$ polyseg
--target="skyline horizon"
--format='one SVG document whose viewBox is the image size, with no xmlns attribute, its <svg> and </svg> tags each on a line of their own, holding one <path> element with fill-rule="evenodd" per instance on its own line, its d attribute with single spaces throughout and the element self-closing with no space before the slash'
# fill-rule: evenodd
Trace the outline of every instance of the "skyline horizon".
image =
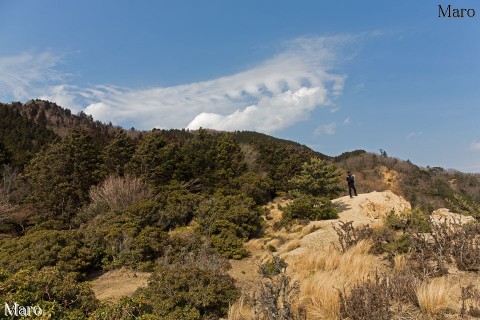
<svg viewBox="0 0 480 320">
<path fill-rule="evenodd" d="M 126 0 L 98 3 L 92 0 L 75 3 L 53 0 L 20 2 L 7 0 L 0 3 L 0 43 L 10 44 L 0 47 L 0 100 L 7 102 L 40 98 L 55 102 L 75 113 L 82 111 L 101 121 L 138 129 L 207 127 L 223 130 L 251 130 L 298 142 L 326 155 L 336 155 L 359 148 L 373 153 L 382 148 L 399 159 L 408 159 L 420 166 L 449 168 L 464 172 L 480 173 L 480 133 L 476 130 L 480 116 L 480 63 L 479 22 L 477 0 L 464 0 L 460 6 L 476 11 L 474 17 L 452 18 L 441 16 L 439 5 L 445 11 L 446 4 L 430 0 L 419 3 L 413 0 L 392 3 L 376 0 L 365 2 L 348 1 L 343 5 L 333 0 L 319 2 L 308 0 L 297 3 L 281 0 L 275 3 L 248 1 L 233 3 L 211 0 L 200 3 L 188 0 L 132 3 Z M 453 2 L 451 9 L 457 8 L 460 4 Z"/>
</svg>

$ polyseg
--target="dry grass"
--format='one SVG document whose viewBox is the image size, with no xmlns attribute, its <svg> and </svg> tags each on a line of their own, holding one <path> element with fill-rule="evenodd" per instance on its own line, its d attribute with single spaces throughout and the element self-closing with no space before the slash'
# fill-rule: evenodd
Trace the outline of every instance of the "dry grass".
<svg viewBox="0 0 480 320">
<path fill-rule="evenodd" d="M 244 244 L 244 247 L 248 250 L 252 252 L 255 252 L 260 251 L 265 249 L 265 239 L 252 239 Z"/>
<path fill-rule="evenodd" d="M 393 268 L 394 272 L 399 273 L 400 273 L 406 270 L 408 266 L 408 264 L 407 257 L 404 255 L 398 255 L 394 257 L 394 264 Z"/>
<path fill-rule="evenodd" d="M 376 263 L 376 259 L 373 255 L 369 254 L 372 244 L 370 241 L 361 241 L 343 253 L 334 248 L 330 248 L 326 250 L 317 252 L 306 251 L 299 255 L 290 257 L 289 260 L 295 272 L 301 275 L 307 275 L 317 271 L 327 271 L 336 270 L 345 271 L 346 275 L 358 275 L 362 278 L 374 269 L 374 264 Z M 355 270 L 355 272 L 351 272 L 351 270 Z"/>
<path fill-rule="evenodd" d="M 374 273 L 377 265 L 377 259 L 369 253 L 372 243 L 369 241 L 361 241 L 343 253 L 333 248 L 324 251 L 316 252 L 307 251 L 298 255 L 290 256 L 288 260 L 292 268 L 291 273 L 296 275 L 296 280 L 300 281 L 300 308 L 306 311 L 307 319 L 338 319 L 340 311 L 340 302 L 338 289 L 349 288 L 353 285 L 364 281 L 370 273 Z"/>
<path fill-rule="evenodd" d="M 328 272 L 326 273 L 318 273 L 309 278 L 305 279 L 301 282 L 300 303 L 300 308 L 306 311 L 307 317 L 309 319 L 321 319 L 328 320 L 339 319 L 340 305 L 339 293 L 337 289 L 338 285 L 335 272 Z"/>
<path fill-rule="evenodd" d="M 276 237 L 266 242 L 266 247 L 269 248 L 271 246 L 277 248 L 277 249 L 285 243 L 285 239 L 282 237 Z"/>
<path fill-rule="evenodd" d="M 90 190 L 90 197 L 93 203 L 99 203 L 104 202 L 113 210 L 121 210 L 138 201 L 144 199 L 148 199 L 150 195 L 149 189 L 144 181 L 137 177 L 126 175 L 123 177 L 112 175 L 105 179 L 102 183 L 97 186 L 93 186 Z"/>
<path fill-rule="evenodd" d="M 92 288 L 97 299 L 101 301 L 116 301 L 122 297 L 127 296 L 131 296 L 138 288 L 147 286 L 147 282 L 151 274 L 147 272 L 139 272 L 123 268 L 110 271 L 103 274 L 91 282 Z"/>
<path fill-rule="evenodd" d="M 436 315 L 444 311 L 454 307 L 454 300 L 458 300 L 458 292 L 457 294 L 458 288 L 449 284 L 445 277 L 440 278 L 435 278 L 428 282 L 424 282 L 419 285 L 416 290 L 416 294 L 420 308 L 426 313 L 430 315 Z"/>
<path fill-rule="evenodd" d="M 246 296 L 242 295 L 239 300 L 235 303 L 231 305 L 228 311 L 228 315 L 227 319 L 230 320 L 250 320 L 254 318 L 254 315 L 251 306 L 245 303 L 245 297 Z"/>
<path fill-rule="evenodd" d="M 298 239 L 294 239 L 286 244 L 285 249 L 286 252 L 289 252 L 296 249 L 300 247 L 300 240 Z"/>
<path fill-rule="evenodd" d="M 303 235 L 307 235 L 316 231 L 320 229 L 322 227 L 315 224 L 311 224 L 302 229 L 302 233 Z"/>
</svg>

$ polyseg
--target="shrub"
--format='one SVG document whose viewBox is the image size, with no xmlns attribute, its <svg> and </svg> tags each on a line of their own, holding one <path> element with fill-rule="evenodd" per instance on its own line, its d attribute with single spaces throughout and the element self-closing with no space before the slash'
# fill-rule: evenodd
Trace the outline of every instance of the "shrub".
<svg viewBox="0 0 480 320">
<path fill-rule="evenodd" d="M 148 187 L 140 178 L 129 175 L 126 175 L 122 177 L 112 175 L 107 177 L 104 181 L 97 186 L 93 186 L 90 190 L 89 194 L 91 199 L 94 203 L 106 203 L 111 210 L 117 211 L 122 210 L 135 203 L 141 200 L 149 198 L 150 194 Z"/>
<path fill-rule="evenodd" d="M 110 268 L 122 266 L 128 266 L 145 269 L 151 268 L 153 261 L 163 255 L 168 236 L 166 232 L 161 228 L 156 227 L 152 220 L 155 221 L 155 217 L 158 213 L 157 206 L 154 202 L 148 201 L 143 201 L 131 206 L 121 213 L 106 212 L 92 219 L 82 230 L 89 247 L 94 248 L 96 252 L 101 252 L 101 265 L 105 268 Z"/>
<path fill-rule="evenodd" d="M 62 271 L 55 267 L 47 267 L 40 270 L 36 270 L 32 268 L 23 269 L 15 273 L 0 278 L 0 300 L 12 304 L 16 301 L 19 305 L 28 306 L 33 306 L 37 305 L 41 307 L 45 318 L 60 319 L 85 319 L 88 313 L 92 312 L 96 307 L 98 303 L 93 292 L 87 283 L 78 283 L 75 274 Z"/>
<path fill-rule="evenodd" d="M 330 200 L 326 198 L 322 198 L 316 197 L 309 195 L 301 195 L 293 200 L 294 201 L 283 209 L 283 215 L 282 219 L 285 221 L 302 220 L 306 219 L 311 220 L 319 220 L 334 219 L 338 218 L 338 212 L 333 206 Z"/>
<path fill-rule="evenodd" d="M 246 172 L 236 179 L 238 186 L 238 190 L 254 200 L 256 204 L 260 205 L 265 204 L 272 198 L 273 190 L 273 182 L 266 174 L 262 174 L 254 172 Z"/>
<path fill-rule="evenodd" d="M 461 301 L 462 303 L 460 315 L 464 318 L 467 314 L 473 317 L 480 317 L 480 292 L 474 285 L 470 283 L 467 287 L 461 287 Z"/>
<path fill-rule="evenodd" d="M 339 221 L 339 225 L 337 226 L 334 225 L 333 227 L 337 234 L 339 238 L 339 243 L 341 248 L 340 248 L 342 252 L 346 252 L 349 248 L 355 245 L 361 241 L 367 239 L 371 237 L 373 233 L 373 230 L 367 226 L 365 226 L 358 228 L 353 228 L 353 221 Z"/>
<path fill-rule="evenodd" d="M 423 233 L 430 232 L 431 229 L 429 221 L 428 216 L 419 209 L 415 209 L 404 212 L 400 214 L 397 214 L 393 211 L 386 215 L 385 220 L 385 225 L 395 230 L 399 230 L 413 232 L 418 232 Z"/>
<path fill-rule="evenodd" d="M 295 319 L 292 304 L 298 298 L 299 286 L 298 282 L 292 282 L 290 277 L 285 273 L 288 265 L 284 260 L 276 255 L 271 261 L 263 264 L 259 268 L 258 272 L 263 278 L 260 287 L 253 300 L 254 302 L 253 308 L 256 319 L 261 319 L 268 320 L 272 319 L 286 320 Z"/>
<path fill-rule="evenodd" d="M 160 225 L 165 229 L 170 230 L 176 227 L 188 225 L 194 217 L 195 212 L 199 205 L 202 199 L 201 195 L 192 193 L 183 189 L 177 184 L 172 182 L 171 184 L 161 189 L 155 200 L 161 205 L 160 220 Z"/>
<path fill-rule="evenodd" d="M 152 313 L 164 319 L 215 319 L 226 315 L 229 304 L 233 303 L 238 297 L 238 291 L 234 285 L 234 281 L 230 276 L 225 273 L 202 268 L 197 264 L 193 262 L 174 264 L 169 265 L 161 264 L 151 276 L 148 287 L 139 290 L 136 295 L 138 297 L 143 297 L 148 304 L 152 307 Z"/>
<path fill-rule="evenodd" d="M 0 241 L 0 266 L 14 272 L 24 268 L 32 267 L 36 269 L 40 269 L 46 266 L 57 266 L 59 270 L 66 271 L 85 272 L 96 267 L 100 252 L 86 245 L 85 240 L 82 233 L 77 230 L 39 230 L 30 232 L 23 236 L 18 238 L 5 239 Z"/>
<path fill-rule="evenodd" d="M 362 319 L 366 320 L 373 319 L 379 319 L 383 320 L 392 319 L 395 314 L 400 314 L 403 305 L 417 303 L 415 284 L 419 281 L 411 274 L 407 273 L 396 275 L 390 277 L 376 273 L 374 279 L 369 277 L 365 282 L 354 285 L 348 294 L 345 289 L 340 290 L 340 315 L 342 319 L 346 318 L 353 319 Z M 398 306 L 394 313 L 392 306 L 394 305 Z"/>
<path fill-rule="evenodd" d="M 209 238 L 215 248 L 225 256 L 231 258 L 239 258 L 244 257 L 247 253 L 242 246 L 244 241 L 260 234 L 262 229 L 261 220 L 261 212 L 256 206 L 253 200 L 243 195 L 225 196 L 216 194 L 211 198 L 203 201 L 199 206 L 196 213 L 196 218 L 200 232 Z"/>
<path fill-rule="evenodd" d="M 120 319 L 125 320 L 148 319 L 147 316 L 152 313 L 152 308 L 146 301 L 143 297 L 123 297 L 117 302 L 113 304 L 107 303 L 101 304 L 94 312 L 90 317 L 90 319 L 97 320 L 115 320 Z"/>
<path fill-rule="evenodd" d="M 412 248 L 410 256 L 412 261 L 411 265 L 422 274 L 427 275 L 439 275 L 448 273 L 447 264 L 454 261 L 460 270 L 476 271 L 480 269 L 480 222 L 474 222 L 465 224 L 455 221 L 449 222 L 445 221 L 442 223 L 431 223 L 431 233 L 413 233 L 409 234 L 410 242 Z"/>
<path fill-rule="evenodd" d="M 297 190 L 302 193 L 314 196 L 319 196 L 332 198 L 338 195 L 342 189 L 339 185 L 340 181 L 340 174 L 337 168 L 334 164 L 327 164 L 325 161 L 318 158 L 312 157 L 309 162 L 304 163 L 300 172 L 291 178 L 289 181 L 292 190 Z"/>
</svg>

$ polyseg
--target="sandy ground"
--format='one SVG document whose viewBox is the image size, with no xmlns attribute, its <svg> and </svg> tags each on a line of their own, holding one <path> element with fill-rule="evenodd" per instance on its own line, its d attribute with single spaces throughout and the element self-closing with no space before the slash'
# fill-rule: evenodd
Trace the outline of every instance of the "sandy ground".
<svg viewBox="0 0 480 320">
<path fill-rule="evenodd" d="M 260 239 L 252 239 L 244 246 L 252 253 L 251 256 L 240 261 L 231 260 L 232 268 L 228 273 L 236 280 L 239 287 L 248 292 L 255 288 L 260 279 L 257 272 L 258 266 L 270 256 L 277 254 L 285 258 L 299 255 L 306 251 L 312 251 L 317 252 L 338 244 L 338 237 L 333 227 L 338 225 L 340 221 L 353 221 L 355 226 L 380 223 L 383 217 L 393 210 L 398 213 L 411 209 L 410 203 L 403 198 L 396 195 L 390 191 L 361 194 L 352 198 L 348 196 L 341 197 L 332 201 L 339 212 L 339 219 L 320 221 L 313 221 L 307 226 L 295 225 L 289 231 L 283 230 L 275 232 L 268 226 L 265 237 Z M 277 199 L 268 205 L 270 212 L 270 220 L 265 221 L 270 226 L 281 219 L 281 211 L 278 206 L 285 206 L 292 200 L 282 199 Z M 272 253 L 268 248 L 269 243 L 277 249 Z"/>
<path fill-rule="evenodd" d="M 91 281 L 92 288 L 97 298 L 98 299 L 103 302 L 108 301 L 115 301 L 124 296 L 131 296 L 138 288 L 146 286 L 151 273 L 143 272 L 139 272 L 123 268 L 119 269 L 113 270 L 98 276 Z"/>
</svg>

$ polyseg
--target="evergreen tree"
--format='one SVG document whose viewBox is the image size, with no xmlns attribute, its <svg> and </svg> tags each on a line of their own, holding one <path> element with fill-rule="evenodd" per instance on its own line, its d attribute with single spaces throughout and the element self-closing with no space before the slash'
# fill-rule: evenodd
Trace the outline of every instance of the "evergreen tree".
<svg viewBox="0 0 480 320">
<path fill-rule="evenodd" d="M 0 141 L 0 165 L 7 164 L 9 164 L 11 161 L 11 154 L 7 148 L 5 146 L 1 140 Z"/>
<path fill-rule="evenodd" d="M 210 134 L 204 130 L 199 130 L 198 134 L 183 147 L 182 152 L 183 157 L 182 172 L 178 175 L 184 180 L 198 179 L 202 185 L 203 189 L 210 190 L 216 187 L 230 185 L 233 179 L 239 176 L 246 170 L 246 166 L 243 160 L 243 155 L 239 145 L 235 140 L 232 134 L 226 133 L 216 136 Z"/>
<path fill-rule="evenodd" d="M 131 161 L 128 165 L 131 171 L 140 176 L 150 183 L 156 186 L 160 186 L 167 183 L 173 176 L 178 163 L 178 146 L 172 143 L 170 143 L 158 133 L 152 132 L 141 141 L 137 147 Z"/>
<path fill-rule="evenodd" d="M 114 139 L 105 147 L 102 153 L 102 158 L 104 170 L 107 173 L 112 174 L 116 174 L 122 177 L 125 173 L 125 169 L 126 165 L 131 159 L 134 153 L 134 147 L 131 141 L 124 130 L 116 131 Z"/>
<path fill-rule="evenodd" d="M 327 164 L 325 161 L 315 157 L 312 157 L 309 162 L 305 162 L 302 166 L 301 172 L 292 177 L 289 181 L 292 189 L 300 191 L 301 193 L 316 196 L 322 196 L 332 198 L 338 195 L 342 190 L 339 185 L 340 181 L 340 174 L 337 168 L 334 164 Z"/>
<path fill-rule="evenodd" d="M 99 170 L 100 166 L 98 145 L 89 134 L 81 130 L 75 130 L 70 134 L 63 138 L 60 142 L 50 145 L 44 152 L 38 153 L 28 166 L 25 174 L 31 187 L 31 194 L 28 200 L 36 205 L 43 213 L 47 213 L 67 219 L 81 206 L 87 202 L 89 198 L 88 192 L 91 186 L 99 182 L 100 178 Z"/>
</svg>

